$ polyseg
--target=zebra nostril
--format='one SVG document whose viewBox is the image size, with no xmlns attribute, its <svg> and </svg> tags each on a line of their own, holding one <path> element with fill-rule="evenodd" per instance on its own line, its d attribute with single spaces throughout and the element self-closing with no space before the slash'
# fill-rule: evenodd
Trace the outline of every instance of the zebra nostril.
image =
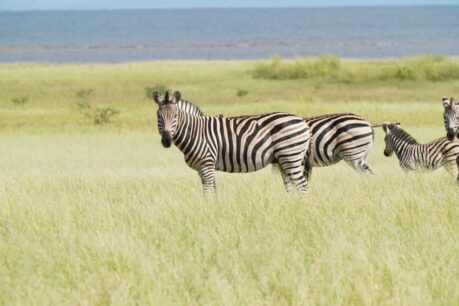
<svg viewBox="0 0 459 306">
<path fill-rule="evenodd" d="M 447 131 L 447 139 L 451 141 L 455 139 L 454 138 L 455 134 L 453 129 L 452 128 L 448 128 Z"/>
<path fill-rule="evenodd" d="M 163 146 L 163 147 L 168 148 L 171 146 L 171 141 L 169 137 L 165 136 L 163 136 L 161 140 L 161 142 Z"/>
<path fill-rule="evenodd" d="M 169 130 L 164 130 L 164 133 L 170 138 L 172 138 L 172 131 L 168 129 Z"/>
</svg>

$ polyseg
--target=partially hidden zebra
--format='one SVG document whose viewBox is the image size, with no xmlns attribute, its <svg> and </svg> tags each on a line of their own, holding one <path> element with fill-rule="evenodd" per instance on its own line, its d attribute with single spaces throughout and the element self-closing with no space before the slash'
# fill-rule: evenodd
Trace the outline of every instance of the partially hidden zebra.
<svg viewBox="0 0 459 306">
<path fill-rule="evenodd" d="M 454 176 L 459 184 L 459 142 L 452 142 L 445 138 L 438 139 L 426 144 L 419 144 L 414 138 L 401 128 L 399 123 L 383 123 L 382 127 L 385 134 L 385 144 L 384 155 L 388 157 L 395 153 L 399 160 L 400 165 L 403 169 L 408 171 L 421 170 L 434 170 L 443 166 L 448 172 Z"/>
<path fill-rule="evenodd" d="M 459 103 L 456 102 L 453 97 L 448 98 L 443 96 L 442 103 L 444 107 L 444 111 L 443 115 L 445 128 L 447 132 L 447 136 L 448 140 L 453 141 L 455 137 L 459 138 Z"/>
<path fill-rule="evenodd" d="M 374 142 L 374 130 L 372 124 L 356 114 L 348 113 L 335 113 L 306 118 L 304 119 L 309 125 L 312 136 L 310 145 L 313 151 L 312 154 L 305 157 L 305 164 L 310 164 L 309 167 L 323 167 L 335 164 L 343 160 L 350 166 L 357 171 L 363 173 L 374 174 L 368 163 L 368 157 Z M 191 103 L 182 99 L 179 101 L 178 106 L 191 114 L 199 116 L 204 115 L 198 107 Z M 308 168 L 306 173 L 309 177 L 313 170 Z M 278 164 L 273 164 L 274 171 L 278 171 Z M 306 159 L 313 156 L 312 162 Z"/>
<path fill-rule="evenodd" d="M 161 136 L 161 142 L 164 147 L 170 147 L 172 142 L 182 151 L 187 165 L 198 172 L 205 192 L 212 192 L 216 191 L 215 176 L 215 171 L 242 173 L 257 171 L 273 162 L 278 162 L 286 189 L 290 191 L 294 187 L 304 194 L 307 189 L 307 181 L 301 168 L 303 159 L 306 154 L 310 141 L 310 134 L 309 127 L 302 118 L 286 113 L 272 113 L 259 115 L 235 117 L 211 116 L 200 116 L 197 112 L 193 113 L 183 107 L 190 103 L 181 102 L 181 94 L 177 91 L 171 96 L 167 91 L 163 99 L 156 90 L 152 96 L 158 107 L 157 113 L 158 129 Z"/>
<path fill-rule="evenodd" d="M 374 141 L 374 131 L 372 125 L 361 117 L 351 113 L 338 113 L 317 116 L 304 119 L 310 127 L 312 136 L 311 143 L 313 161 L 310 166 L 317 167 L 323 167 L 335 164 L 343 160 L 351 167 L 359 172 L 373 174 L 372 170 L 368 164 L 368 157 Z M 273 164 L 274 170 L 278 167 Z M 311 174 L 310 170 L 307 174 Z"/>
</svg>

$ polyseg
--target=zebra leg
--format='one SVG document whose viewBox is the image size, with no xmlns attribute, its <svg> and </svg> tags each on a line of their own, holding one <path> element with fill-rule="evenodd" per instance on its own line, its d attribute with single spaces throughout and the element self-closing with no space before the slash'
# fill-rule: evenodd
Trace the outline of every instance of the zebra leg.
<svg viewBox="0 0 459 306">
<path fill-rule="evenodd" d="M 355 170 L 360 173 L 369 174 L 374 174 L 373 170 L 372 170 L 364 160 L 360 159 L 356 160 L 345 160 L 345 162 Z"/>
<path fill-rule="evenodd" d="M 458 184 L 459 182 L 459 154 L 458 157 L 454 160 L 444 161 L 442 162 L 442 166 L 446 169 L 449 174 L 456 178 Z"/>
<path fill-rule="evenodd" d="M 272 164 L 272 169 L 271 167 L 272 173 L 277 174 L 280 172 L 280 169 L 278 164 L 276 163 L 272 163 L 271 166 Z"/>
<path fill-rule="evenodd" d="M 286 179 L 297 188 L 301 194 L 306 194 L 308 188 L 306 179 L 301 168 L 302 164 L 302 160 L 296 160 L 290 161 L 292 160 L 279 159 L 279 165 L 281 170 L 284 174 Z M 291 191 L 287 189 L 287 192 Z M 287 184 L 286 187 L 287 188 Z"/>
<path fill-rule="evenodd" d="M 214 194 L 216 195 L 215 171 L 214 167 L 208 166 L 201 166 L 201 167 L 198 172 L 201 179 L 202 184 L 203 188 L 203 192 L 205 195 Z"/>
<path fill-rule="evenodd" d="M 284 171 L 283 168 L 278 165 L 279 164 L 273 164 L 273 170 L 275 165 L 275 169 L 278 171 L 280 171 L 284 185 L 288 193 L 292 192 L 293 188 L 292 182 L 291 182 L 289 178 Z"/>
</svg>

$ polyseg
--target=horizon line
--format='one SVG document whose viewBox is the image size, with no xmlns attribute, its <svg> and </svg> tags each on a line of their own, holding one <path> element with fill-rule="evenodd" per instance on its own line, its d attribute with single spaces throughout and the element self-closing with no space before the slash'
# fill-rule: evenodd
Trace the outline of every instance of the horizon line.
<svg viewBox="0 0 459 306">
<path fill-rule="evenodd" d="M 43 9 L 0 9 L 0 12 L 43 12 L 56 11 L 54 12 L 63 11 L 124 11 L 147 10 L 199 10 L 214 9 L 218 10 L 231 9 L 286 9 L 305 8 L 309 9 L 326 8 L 400 8 L 407 7 L 405 8 L 414 7 L 440 7 L 459 6 L 459 4 L 451 3 L 453 4 L 399 4 L 401 5 L 394 4 L 356 5 L 330 5 L 326 6 L 320 5 L 311 5 L 297 6 L 299 5 L 285 6 L 215 6 L 181 7 L 160 7 L 154 8 L 150 7 L 128 8 L 67 8 L 63 9 L 59 8 Z"/>
</svg>

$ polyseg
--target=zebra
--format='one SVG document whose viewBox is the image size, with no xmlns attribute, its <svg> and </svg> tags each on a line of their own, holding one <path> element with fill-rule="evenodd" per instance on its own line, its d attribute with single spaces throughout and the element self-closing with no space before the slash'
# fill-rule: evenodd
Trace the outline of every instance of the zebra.
<svg viewBox="0 0 459 306">
<path fill-rule="evenodd" d="M 444 97 L 442 99 L 442 103 L 444 107 L 444 113 L 443 115 L 445 128 L 447 132 L 447 136 L 448 140 L 453 141 L 455 137 L 459 138 L 459 103 L 456 102 L 453 97 L 450 98 Z"/>
<path fill-rule="evenodd" d="M 373 170 L 369 166 L 367 160 L 374 141 L 374 133 L 373 126 L 368 122 L 359 116 L 351 113 L 336 113 L 317 116 L 304 119 L 310 128 L 312 137 L 311 142 L 313 160 L 310 166 L 317 167 L 323 167 L 335 164 L 342 160 L 358 172 L 369 174 L 374 174 Z M 277 171 L 277 166 L 273 164 L 273 170 Z M 311 170 L 306 174 L 311 175 Z"/>
<path fill-rule="evenodd" d="M 305 159 L 309 157 L 313 157 L 312 163 L 305 160 L 305 165 L 310 164 L 315 167 L 319 167 L 330 166 L 343 160 L 350 166 L 357 171 L 362 173 L 373 174 L 373 170 L 369 166 L 367 160 L 374 141 L 374 133 L 373 126 L 363 118 L 355 114 L 349 113 L 335 113 L 306 118 L 304 119 L 310 128 L 312 136 L 310 145 L 314 151 L 312 155 L 305 156 Z M 202 116 L 202 112 L 198 107 L 187 101 L 182 99 L 177 106 L 192 114 Z M 278 165 L 273 162 L 273 171 L 278 172 Z M 306 174 L 310 177 L 312 170 L 306 168 Z"/>
<path fill-rule="evenodd" d="M 155 91 L 152 96 L 158 107 L 157 113 L 158 127 L 162 145 L 167 148 L 173 143 L 182 151 L 187 165 L 198 172 L 205 194 L 216 192 L 215 171 L 221 171 L 233 173 L 245 173 L 259 170 L 273 162 L 279 163 L 284 184 L 288 192 L 292 191 L 293 187 L 306 194 L 307 188 L 307 181 L 301 168 L 302 162 L 310 143 L 310 134 L 309 127 L 302 118 L 286 113 L 271 113 L 259 115 L 234 117 L 192 115 L 182 107 L 190 103 L 181 101 L 181 92 L 177 91 L 171 96 L 167 91 L 162 100 L 160 92 Z"/>
<path fill-rule="evenodd" d="M 400 166 L 407 171 L 413 171 L 421 169 L 428 170 L 434 170 L 440 168 L 441 166 L 445 167 L 448 172 L 455 176 L 459 184 L 459 142 L 454 142 L 450 141 L 446 138 L 441 138 L 426 144 L 419 144 L 414 138 L 401 128 L 399 123 L 385 123 L 381 125 L 385 135 L 385 144 L 384 155 L 388 157 L 395 153 L 399 160 Z"/>
</svg>

